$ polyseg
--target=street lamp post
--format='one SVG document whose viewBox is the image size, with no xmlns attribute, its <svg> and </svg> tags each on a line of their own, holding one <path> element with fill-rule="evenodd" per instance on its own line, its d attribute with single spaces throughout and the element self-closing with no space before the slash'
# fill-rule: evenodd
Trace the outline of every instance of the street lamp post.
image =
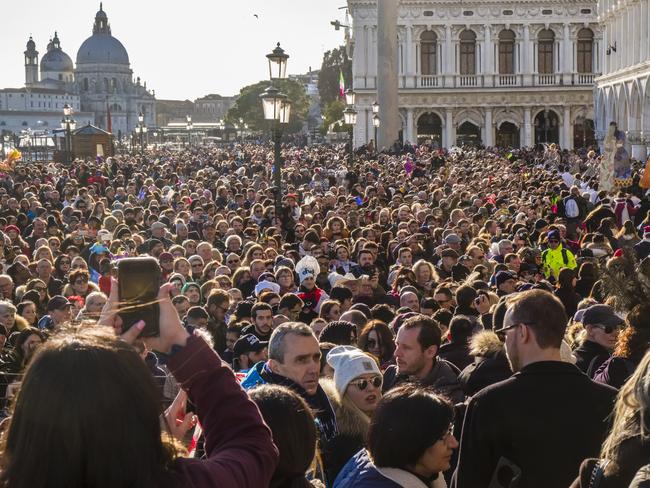
<svg viewBox="0 0 650 488">
<path fill-rule="evenodd" d="M 282 179 L 281 172 L 282 168 L 281 151 L 282 128 L 283 124 L 288 124 L 290 118 L 291 104 L 287 96 L 271 85 L 264 92 L 260 97 L 262 100 L 264 119 L 272 123 L 272 139 L 274 143 L 274 171 L 275 203 L 276 217 L 281 218 L 282 202 Z M 276 47 L 271 53 L 266 56 L 268 60 L 270 80 L 285 79 L 286 75 L 287 61 L 289 57 L 280 46 L 279 42 Z"/>
<path fill-rule="evenodd" d="M 380 118 L 378 114 L 375 114 L 372 119 L 374 130 L 374 131 L 375 153 L 378 154 L 377 139 L 377 133 L 381 123 Z"/>
<path fill-rule="evenodd" d="M 135 129 L 136 133 L 139 134 L 140 144 L 140 150 L 142 155 L 144 155 L 145 145 L 145 135 L 148 130 L 144 122 L 144 115 L 141 111 L 138 116 L 138 124 Z"/>
<path fill-rule="evenodd" d="M 349 136 L 349 146 L 350 144 L 348 159 L 348 164 L 349 168 L 352 168 L 354 160 L 353 159 L 354 145 L 353 136 L 354 126 L 356 123 L 357 113 L 354 107 L 356 96 L 355 92 L 350 88 L 345 91 L 345 97 L 347 108 L 343 111 L 344 119 L 344 123 L 348 126 Z"/>
<path fill-rule="evenodd" d="M 188 147 L 191 147 L 191 133 L 193 128 L 193 124 L 191 115 L 187 115 L 186 118 L 186 128 L 188 132 Z"/>
<path fill-rule="evenodd" d="M 349 145 L 350 145 L 348 157 L 348 169 L 351 169 L 353 167 L 354 159 L 354 151 L 353 130 L 355 123 L 356 125 L 357 113 L 352 106 L 350 106 L 345 109 L 343 113 L 344 117 L 344 123 L 348 126 L 349 136 Z"/>
<path fill-rule="evenodd" d="M 76 129 L 76 121 L 72 118 L 73 112 L 72 107 L 65 103 L 63 110 L 64 116 L 61 122 L 61 128 L 65 130 L 65 143 L 66 163 L 71 165 L 72 161 L 72 142 L 71 135 L 72 131 Z"/>
<path fill-rule="evenodd" d="M 377 133 L 380 125 L 379 111 L 380 107 L 377 101 L 374 101 L 372 105 L 373 121 L 374 132 L 374 136 L 375 152 L 378 153 L 377 141 L 378 141 Z"/>
</svg>

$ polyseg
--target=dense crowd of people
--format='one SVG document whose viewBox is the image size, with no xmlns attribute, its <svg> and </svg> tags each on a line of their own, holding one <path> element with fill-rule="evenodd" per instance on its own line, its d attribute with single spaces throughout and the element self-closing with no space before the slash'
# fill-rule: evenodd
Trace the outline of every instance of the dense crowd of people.
<svg viewBox="0 0 650 488">
<path fill-rule="evenodd" d="M 22 162 L 5 166 L 0 181 L 0 394 L 4 418 L 0 448 L 0 484 L 8 488 L 174 486 L 388 488 L 642 487 L 650 483 L 650 196 L 642 177 L 646 162 L 632 162 L 625 186 L 602 174 L 602 157 L 595 152 L 456 148 L 446 151 L 423 145 L 398 145 L 378 155 L 361 147 L 350 166 L 344 146 L 283 144 L 282 190 L 273 187 L 273 149 L 265 144 L 237 143 L 171 150 L 164 147 L 71 164 Z M 138 256 L 153 256 L 161 268 L 158 336 L 139 338 L 145 322 L 122 323 L 116 270 L 120 260 Z"/>
</svg>

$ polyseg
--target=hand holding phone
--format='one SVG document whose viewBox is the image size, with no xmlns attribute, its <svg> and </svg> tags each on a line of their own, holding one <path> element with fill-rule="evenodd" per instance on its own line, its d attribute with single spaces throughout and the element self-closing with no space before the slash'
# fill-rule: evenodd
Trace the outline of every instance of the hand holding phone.
<svg viewBox="0 0 650 488">
<path fill-rule="evenodd" d="M 161 283 L 161 269 L 157 261 L 149 256 L 141 258 L 126 258 L 118 261 L 119 315 L 122 320 L 122 332 L 126 331 L 141 319 L 146 323 L 141 333 L 142 337 L 151 337 L 159 335 L 159 323 L 160 313 L 158 303 L 158 296 Z"/>
</svg>

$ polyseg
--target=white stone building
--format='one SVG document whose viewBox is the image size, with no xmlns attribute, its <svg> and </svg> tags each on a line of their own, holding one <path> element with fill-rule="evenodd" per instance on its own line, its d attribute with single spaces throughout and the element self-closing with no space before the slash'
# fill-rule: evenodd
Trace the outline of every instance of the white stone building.
<svg viewBox="0 0 650 488">
<path fill-rule="evenodd" d="M 24 52 L 25 74 L 25 87 L 0 89 L 0 131 L 4 133 L 19 133 L 25 130 L 49 130 L 59 128 L 65 103 L 72 107 L 78 127 L 89 123 L 107 130 L 109 109 L 111 117 L 112 133 L 127 136 L 138 125 L 138 113 L 143 112 L 147 126 L 155 126 L 155 95 L 138 78 L 134 80 L 127 51 L 118 39 L 113 38 L 107 16 L 101 5 L 95 17 L 92 36 L 84 41 L 78 51 L 75 68 L 71 57 L 62 50 L 57 32 L 47 46 L 47 51 L 40 60 L 35 41 L 30 37 Z"/>
<path fill-rule="evenodd" d="M 602 140 L 611 121 L 617 122 L 619 129 L 627 131 L 627 141 L 631 148 L 633 157 L 643 161 L 648 155 L 648 147 L 650 138 L 650 0 L 598 0 L 598 13 L 603 32 L 603 42 L 601 46 L 602 62 L 602 75 L 596 79 L 595 97 L 596 123 L 598 137 Z"/>
<path fill-rule="evenodd" d="M 398 100 L 402 139 L 406 141 L 431 140 L 446 148 L 460 143 L 478 143 L 516 147 L 554 141 L 564 148 L 584 147 L 594 143 L 593 80 L 600 71 L 601 29 L 597 24 L 596 0 L 473 0 L 460 2 L 456 0 L 401 0 L 398 10 L 397 40 Z M 353 22 L 353 88 L 357 94 L 356 107 L 358 114 L 354 143 L 359 145 L 374 139 L 371 104 L 377 99 L 377 0 L 347 0 Z"/>
</svg>

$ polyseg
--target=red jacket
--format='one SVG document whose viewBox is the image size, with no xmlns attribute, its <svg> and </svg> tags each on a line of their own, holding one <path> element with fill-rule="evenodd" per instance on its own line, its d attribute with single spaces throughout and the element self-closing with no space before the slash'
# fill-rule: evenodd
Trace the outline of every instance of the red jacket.
<svg viewBox="0 0 650 488">
<path fill-rule="evenodd" d="M 201 337 L 191 336 L 183 349 L 172 356 L 168 365 L 175 378 L 188 393 L 189 398 L 195 406 L 204 431 L 206 460 L 183 458 L 177 460 L 174 467 L 178 480 L 177 486 L 199 488 L 217 487 L 222 488 L 259 488 L 268 486 L 277 464 L 278 452 L 272 441 L 271 432 L 264 423 L 258 409 L 239 385 L 232 371 Z"/>
</svg>

